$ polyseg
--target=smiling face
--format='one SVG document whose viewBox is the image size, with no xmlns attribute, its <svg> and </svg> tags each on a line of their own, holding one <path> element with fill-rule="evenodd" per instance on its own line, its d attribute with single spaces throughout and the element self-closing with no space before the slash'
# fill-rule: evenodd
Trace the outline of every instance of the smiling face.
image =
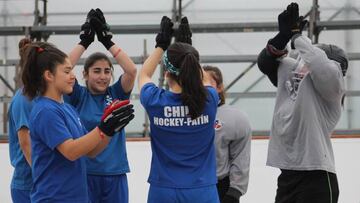
<svg viewBox="0 0 360 203">
<path fill-rule="evenodd" d="M 57 89 L 63 94 L 69 94 L 73 91 L 73 87 L 75 82 L 75 75 L 72 70 L 73 68 L 69 59 L 70 58 L 66 58 L 64 63 L 63 64 L 59 64 L 56 68 L 56 72 L 54 76 L 54 84 L 56 88 Z"/>
<path fill-rule="evenodd" d="M 84 76 L 87 86 L 89 90 L 92 94 L 103 94 L 109 86 L 112 76 L 112 69 L 108 61 L 103 59 L 97 61 L 90 67 L 89 68 L 87 72 L 84 72 Z"/>
<path fill-rule="evenodd" d="M 73 87 L 75 82 L 75 75 L 72 70 L 73 68 L 69 59 L 70 58 L 65 58 L 64 63 L 60 64 L 57 64 L 55 68 L 53 74 L 50 70 L 46 70 L 44 73 L 44 77 L 47 84 L 47 90 L 52 92 L 56 94 L 57 95 L 69 94 L 73 91 Z"/>
</svg>

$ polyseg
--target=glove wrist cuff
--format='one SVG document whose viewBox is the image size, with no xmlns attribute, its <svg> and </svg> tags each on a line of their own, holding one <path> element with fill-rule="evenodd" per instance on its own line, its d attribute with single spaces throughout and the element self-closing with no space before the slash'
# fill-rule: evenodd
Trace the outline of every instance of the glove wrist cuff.
<svg viewBox="0 0 360 203">
<path fill-rule="evenodd" d="M 156 43 L 155 48 L 160 47 L 162 49 L 164 50 L 162 51 L 166 51 L 168 47 L 169 46 L 165 46 L 162 44 L 157 44 Z"/>
<path fill-rule="evenodd" d="M 281 50 L 285 49 L 285 48 L 287 44 L 291 38 L 291 36 L 283 35 L 285 34 L 278 33 L 274 38 L 270 39 L 268 43 L 274 46 L 276 49 Z"/>
<path fill-rule="evenodd" d="M 82 46 L 86 49 L 88 48 L 91 43 L 86 42 L 82 41 L 81 40 L 78 44 Z"/>
<path fill-rule="evenodd" d="M 104 133 L 99 129 L 101 128 L 97 127 L 98 132 L 101 139 L 102 140 L 106 139 L 105 138 L 105 136 Z"/>
<path fill-rule="evenodd" d="M 279 50 L 276 48 L 269 42 L 266 47 L 266 50 L 269 55 L 274 57 L 277 58 L 282 57 L 288 53 L 288 50 L 287 49 Z"/>
<path fill-rule="evenodd" d="M 108 51 L 115 43 L 110 40 L 108 41 L 101 41 L 101 42 Z"/>
</svg>

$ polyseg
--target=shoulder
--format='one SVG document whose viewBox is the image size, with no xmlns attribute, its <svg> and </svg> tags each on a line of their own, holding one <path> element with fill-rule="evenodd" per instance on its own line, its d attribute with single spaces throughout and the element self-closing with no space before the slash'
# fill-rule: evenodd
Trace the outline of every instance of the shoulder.
<svg viewBox="0 0 360 203">
<path fill-rule="evenodd" d="M 35 100 L 34 99 L 34 103 L 32 111 L 33 116 L 46 115 L 50 115 L 52 116 L 60 113 L 61 112 L 61 108 L 60 105 L 55 102 L 48 99 L 40 98 L 39 98 Z"/>
<path fill-rule="evenodd" d="M 160 99 L 160 95 L 162 95 L 165 91 L 164 89 L 160 88 L 158 88 L 155 84 L 151 82 L 152 83 L 147 83 L 144 85 L 142 87 L 140 91 L 140 100 L 143 105 L 146 106 L 150 104 L 155 102 Z"/>
<path fill-rule="evenodd" d="M 250 128 L 250 125 L 248 117 L 244 112 L 237 108 L 233 106 L 227 105 L 226 104 L 219 107 L 218 108 L 218 115 L 222 117 L 225 117 L 231 120 L 235 123 L 241 126 L 241 127 Z"/>
<path fill-rule="evenodd" d="M 69 111 L 73 114 L 77 114 L 77 112 L 75 108 L 75 107 L 70 104 L 66 103 L 64 103 L 63 106 L 63 108 L 68 110 Z"/>
<path fill-rule="evenodd" d="M 25 96 L 22 94 L 22 89 L 20 89 L 16 91 L 15 95 L 14 95 L 11 103 L 14 105 L 21 107 L 24 105 L 31 105 L 31 100 L 30 100 Z"/>
<path fill-rule="evenodd" d="M 157 87 L 153 82 L 148 82 L 150 83 L 145 83 L 147 84 L 143 85 L 140 91 L 142 93 L 148 92 L 152 92 L 160 90 L 161 89 Z"/>
<path fill-rule="evenodd" d="M 238 108 L 234 106 L 231 106 L 227 104 L 225 104 L 223 105 L 219 107 L 218 106 L 218 111 L 220 112 L 227 113 L 227 114 L 231 112 L 233 112 L 233 116 L 239 118 L 246 120 L 249 120 L 246 118 L 248 118 L 246 114 Z"/>
</svg>

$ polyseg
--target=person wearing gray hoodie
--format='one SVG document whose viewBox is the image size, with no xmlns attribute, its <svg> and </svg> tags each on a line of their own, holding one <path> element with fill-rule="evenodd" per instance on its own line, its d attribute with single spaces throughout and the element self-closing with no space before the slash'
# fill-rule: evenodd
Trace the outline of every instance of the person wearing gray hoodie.
<svg viewBox="0 0 360 203">
<path fill-rule="evenodd" d="M 281 169 L 281 173 L 278 179 L 278 187 L 275 202 L 280 203 L 292 202 L 303 203 L 313 202 L 320 203 L 334 203 L 338 201 L 339 191 L 334 160 L 334 155 L 330 138 L 333 131 L 340 118 L 343 99 L 345 94 L 344 77 L 346 73 L 348 62 L 345 52 L 337 46 L 321 44 L 313 45 L 309 38 L 300 34 L 306 22 L 299 14 L 298 5 L 292 2 L 278 17 L 279 33 L 269 41 L 258 57 L 258 65 L 260 70 L 267 75 L 271 82 L 277 89 L 276 100 L 271 130 L 268 152 L 267 165 Z M 286 57 L 287 52 L 286 45 L 291 39 L 291 47 L 296 50 L 299 55 L 297 59 Z"/>
<path fill-rule="evenodd" d="M 222 74 L 219 68 L 212 66 L 204 66 L 204 69 L 208 76 L 211 86 L 215 88 L 219 95 L 219 101 L 215 123 L 215 144 L 216 154 L 217 176 L 218 180 L 217 187 L 219 196 L 221 203 L 240 203 L 240 197 L 246 193 L 247 191 L 249 180 L 251 144 L 251 128 L 247 116 L 239 110 L 231 106 L 225 104 L 225 92 Z"/>
</svg>

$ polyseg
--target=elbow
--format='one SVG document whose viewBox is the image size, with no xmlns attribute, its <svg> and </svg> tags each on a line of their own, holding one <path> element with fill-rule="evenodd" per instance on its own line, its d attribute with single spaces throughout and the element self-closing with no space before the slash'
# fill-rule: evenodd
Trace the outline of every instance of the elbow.
<svg viewBox="0 0 360 203">
<path fill-rule="evenodd" d="M 260 71 L 268 77 L 273 86 L 277 87 L 277 73 L 280 63 L 277 59 L 270 56 L 266 53 L 266 49 L 263 49 L 261 53 L 259 55 L 257 61 L 258 66 Z"/>
<path fill-rule="evenodd" d="M 129 70 L 129 75 L 131 76 L 133 80 L 135 80 L 137 75 L 137 70 L 135 64 L 134 66 L 131 70 L 130 72 Z"/>
<path fill-rule="evenodd" d="M 267 54 L 267 53 L 266 49 L 263 49 L 261 53 L 258 55 L 257 62 L 258 66 L 260 71 L 266 75 L 273 72 L 277 72 L 278 66 L 279 68 L 280 63 L 277 59 Z"/>
</svg>

